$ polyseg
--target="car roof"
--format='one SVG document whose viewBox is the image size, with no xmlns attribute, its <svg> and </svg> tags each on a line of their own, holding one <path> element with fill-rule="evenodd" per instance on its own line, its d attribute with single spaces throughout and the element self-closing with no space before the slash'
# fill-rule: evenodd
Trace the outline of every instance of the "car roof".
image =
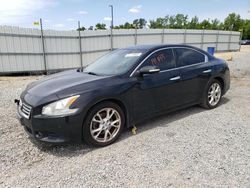
<svg viewBox="0 0 250 188">
<path fill-rule="evenodd" d="M 159 48 L 170 47 L 187 47 L 196 48 L 194 47 L 189 45 L 181 44 L 147 44 L 143 45 L 137 45 L 124 48 L 127 49 L 138 49 L 151 50 L 155 50 Z"/>
<path fill-rule="evenodd" d="M 205 54 L 210 58 L 214 58 L 210 54 L 205 51 L 201 49 L 190 45 L 182 44 L 147 44 L 143 45 L 137 45 L 124 48 L 124 49 L 137 50 L 146 50 L 147 52 L 151 52 L 158 49 L 170 47 L 182 47 L 191 48 L 195 50 L 199 51 Z"/>
</svg>

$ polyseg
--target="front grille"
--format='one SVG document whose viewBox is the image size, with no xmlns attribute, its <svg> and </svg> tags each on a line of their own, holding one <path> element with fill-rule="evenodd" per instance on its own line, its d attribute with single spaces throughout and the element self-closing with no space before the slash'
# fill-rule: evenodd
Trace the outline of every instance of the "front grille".
<svg viewBox="0 0 250 188">
<path fill-rule="evenodd" d="M 32 107 L 28 105 L 27 104 L 22 102 L 21 100 L 20 102 L 19 106 L 20 104 L 20 109 L 22 113 L 22 114 L 25 118 L 29 119 L 31 113 Z"/>
</svg>

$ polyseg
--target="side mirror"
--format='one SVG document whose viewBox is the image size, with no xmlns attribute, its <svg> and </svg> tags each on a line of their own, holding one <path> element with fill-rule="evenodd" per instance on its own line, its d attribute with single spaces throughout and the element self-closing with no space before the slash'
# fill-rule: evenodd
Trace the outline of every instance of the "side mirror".
<svg viewBox="0 0 250 188">
<path fill-rule="evenodd" d="M 139 73 L 143 75 L 146 74 L 152 74 L 160 72 L 160 69 L 158 67 L 154 66 L 146 66 L 142 67 L 139 71 Z"/>
</svg>

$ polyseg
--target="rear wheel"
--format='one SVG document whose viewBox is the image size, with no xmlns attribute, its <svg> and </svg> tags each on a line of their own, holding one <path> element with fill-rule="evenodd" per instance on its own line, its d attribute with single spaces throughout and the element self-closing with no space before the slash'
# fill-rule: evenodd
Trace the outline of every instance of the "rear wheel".
<svg viewBox="0 0 250 188">
<path fill-rule="evenodd" d="M 222 91 L 221 84 L 217 79 L 216 81 L 215 79 L 211 81 L 206 91 L 206 93 L 204 97 L 203 101 L 204 102 L 200 105 L 208 109 L 212 109 L 218 106 L 219 103 L 221 99 Z"/>
<path fill-rule="evenodd" d="M 122 131 L 125 123 L 124 113 L 123 112 L 119 105 L 116 104 L 111 102 L 103 102 L 93 107 L 89 114 L 88 115 L 83 126 L 83 138 L 87 144 L 89 144 L 99 146 L 106 146 L 112 143 L 118 138 Z"/>
</svg>

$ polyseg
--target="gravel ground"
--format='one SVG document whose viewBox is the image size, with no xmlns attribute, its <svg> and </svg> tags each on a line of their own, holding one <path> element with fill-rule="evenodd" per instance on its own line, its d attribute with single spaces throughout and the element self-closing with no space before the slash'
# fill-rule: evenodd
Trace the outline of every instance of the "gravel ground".
<svg viewBox="0 0 250 188">
<path fill-rule="evenodd" d="M 18 97 L 27 84 L 39 77 L 0 77 L 0 170 L 0 187 L 93 187 L 250 187 L 250 57 L 250 47 L 243 47 L 241 52 L 232 53 L 233 61 L 229 62 L 232 77 L 231 88 L 223 98 L 220 106 L 213 110 L 205 110 L 196 106 L 162 116 L 140 124 L 136 135 L 132 135 L 129 130 L 125 131 L 117 142 L 105 148 L 92 148 L 84 144 L 47 147 L 30 140 L 16 119 L 16 110 L 12 100 Z"/>
</svg>

